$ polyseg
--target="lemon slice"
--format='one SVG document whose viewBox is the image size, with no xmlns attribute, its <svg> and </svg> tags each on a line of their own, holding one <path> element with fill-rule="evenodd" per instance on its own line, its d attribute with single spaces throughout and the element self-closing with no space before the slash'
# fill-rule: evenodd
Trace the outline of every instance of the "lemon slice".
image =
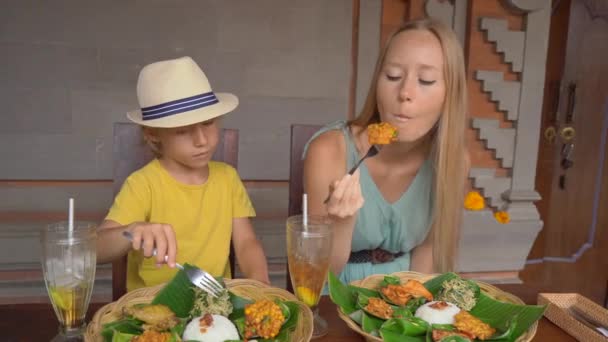
<svg viewBox="0 0 608 342">
<path fill-rule="evenodd" d="M 318 295 L 311 290 L 310 288 L 302 286 L 296 288 L 296 290 L 298 298 L 308 306 L 311 307 L 317 304 L 318 300 Z"/>
<path fill-rule="evenodd" d="M 55 288 L 51 288 L 49 292 L 52 300 L 56 305 L 57 307 L 67 311 L 70 310 L 73 302 L 74 293 L 74 289 L 70 289 L 62 287 L 57 287 Z"/>
</svg>

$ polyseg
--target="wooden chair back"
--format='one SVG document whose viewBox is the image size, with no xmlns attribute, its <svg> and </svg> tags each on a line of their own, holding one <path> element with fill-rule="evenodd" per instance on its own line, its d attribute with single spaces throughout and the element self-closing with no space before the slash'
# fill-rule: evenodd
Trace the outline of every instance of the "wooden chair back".
<svg viewBox="0 0 608 342">
<path fill-rule="evenodd" d="M 288 204 L 288 216 L 302 214 L 303 177 L 303 168 L 304 164 L 303 155 L 305 145 L 309 140 L 322 126 L 318 125 L 309 125 L 293 124 L 291 128 L 290 157 L 289 199 Z M 286 290 L 293 292 L 293 288 L 291 282 L 289 268 L 286 266 Z"/>
</svg>

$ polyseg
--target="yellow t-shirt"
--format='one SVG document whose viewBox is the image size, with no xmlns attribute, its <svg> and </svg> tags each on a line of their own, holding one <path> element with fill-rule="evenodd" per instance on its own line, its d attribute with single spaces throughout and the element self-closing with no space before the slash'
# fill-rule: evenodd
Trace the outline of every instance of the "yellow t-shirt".
<svg viewBox="0 0 608 342">
<path fill-rule="evenodd" d="M 162 167 L 159 161 L 155 159 L 139 170 L 134 172 L 127 178 L 115 200 L 106 218 L 122 225 L 127 225 L 134 222 L 150 222 L 171 224 L 175 232 L 177 241 L 177 262 L 182 264 L 187 263 L 200 267 L 215 276 L 231 277 L 231 272 L 228 260 L 232 230 L 232 218 L 255 216 L 255 212 L 243 184 L 234 168 L 225 163 L 210 161 L 209 166 L 209 174 L 207 182 L 202 185 L 189 185 L 178 182 Z M 156 267 L 154 258 L 144 258 L 140 251 L 131 251 L 128 256 L 127 275 L 127 291 L 159 284 L 170 280 L 177 271 L 166 266 Z"/>
</svg>

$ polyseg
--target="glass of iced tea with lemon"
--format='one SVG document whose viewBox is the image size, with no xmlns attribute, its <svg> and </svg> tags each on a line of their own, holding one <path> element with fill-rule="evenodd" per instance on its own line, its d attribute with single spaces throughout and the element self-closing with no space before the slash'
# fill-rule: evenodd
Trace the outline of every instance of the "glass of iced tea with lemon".
<svg viewBox="0 0 608 342">
<path fill-rule="evenodd" d="M 332 247 L 332 232 L 329 219 L 321 216 L 307 216 L 306 221 L 302 215 L 298 215 L 287 218 L 287 247 L 288 263 L 292 284 L 296 297 L 311 308 L 314 314 L 314 323 L 313 338 L 321 337 L 327 333 L 328 326 L 326 321 L 319 316 L 317 306 L 327 278 Z"/>
<path fill-rule="evenodd" d="M 85 318 L 94 284 L 96 267 L 96 236 L 95 225 L 88 223 L 74 223 L 71 230 L 67 222 L 48 225 L 41 233 L 41 243 L 42 249 L 41 260 L 45 282 L 50 299 L 59 322 L 59 334 L 51 341 L 83 341 L 84 332 L 86 327 Z"/>
</svg>

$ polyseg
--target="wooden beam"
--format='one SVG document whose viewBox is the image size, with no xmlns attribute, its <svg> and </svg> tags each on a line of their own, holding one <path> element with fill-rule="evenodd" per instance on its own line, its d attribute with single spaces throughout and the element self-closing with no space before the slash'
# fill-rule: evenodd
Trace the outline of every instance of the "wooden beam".
<svg viewBox="0 0 608 342">
<path fill-rule="evenodd" d="M 351 73 L 349 91 L 348 119 L 352 119 L 355 117 L 357 90 L 358 64 L 359 35 L 360 6 L 360 0 L 352 0 L 352 7 L 353 9 L 352 14 L 351 59 Z"/>
</svg>

